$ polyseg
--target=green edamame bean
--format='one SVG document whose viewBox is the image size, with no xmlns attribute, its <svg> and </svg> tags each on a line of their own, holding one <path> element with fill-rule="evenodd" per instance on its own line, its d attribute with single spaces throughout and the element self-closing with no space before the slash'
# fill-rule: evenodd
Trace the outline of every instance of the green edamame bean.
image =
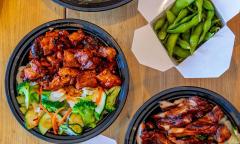
<svg viewBox="0 0 240 144">
<path fill-rule="evenodd" d="M 188 30 L 195 26 L 200 22 L 198 18 L 200 17 L 197 15 L 193 17 L 192 20 L 181 25 L 174 29 L 168 30 L 166 31 L 169 33 L 184 33 Z"/>
<path fill-rule="evenodd" d="M 203 31 L 200 38 L 199 43 L 200 45 L 201 41 L 202 43 L 204 39 L 206 34 L 209 30 L 211 28 L 212 22 L 212 18 L 214 17 L 215 13 L 214 11 L 208 11 L 207 14 L 207 19 L 204 23 L 203 27 Z"/>
<path fill-rule="evenodd" d="M 176 46 L 174 50 L 174 55 L 178 56 L 179 57 L 184 59 L 188 57 L 190 54 L 189 50 L 186 50 L 181 48 L 177 46 Z"/>
<path fill-rule="evenodd" d="M 214 11 L 214 7 L 212 3 L 208 0 L 204 0 L 203 3 L 203 7 L 207 10 L 209 10 Z"/>
<path fill-rule="evenodd" d="M 178 15 L 181 10 L 187 7 L 192 4 L 195 0 L 176 0 L 175 4 L 174 5 L 171 10 L 175 15 Z"/>
<path fill-rule="evenodd" d="M 211 33 L 217 33 L 221 28 L 217 26 L 213 26 L 210 30 Z"/>
<path fill-rule="evenodd" d="M 193 14 L 188 16 L 182 19 L 179 23 L 173 24 L 168 27 L 168 30 L 173 29 L 174 29 L 180 25 L 185 23 L 189 21 L 195 16 L 198 14 L 196 13 Z"/>
<path fill-rule="evenodd" d="M 202 17 L 203 1 L 204 0 L 196 0 L 195 2 L 198 9 L 199 21 L 201 21 Z"/>
<path fill-rule="evenodd" d="M 157 31 L 160 29 L 162 29 L 160 28 L 164 25 L 165 21 L 165 17 L 160 18 L 157 22 L 156 22 L 154 26 L 154 30 Z"/>
<path fill-rule="evenodd" d="M 177 42 L 177 43 L 181 48 L 190 50 L 191 49 L 190 44 L 186 41 L 179 38 Z"/>
<path fill-rule="evenodd" d="M 222 26 L 221 20 L 217 18 L 218 19 L 214 19 L 212 22 L 212 26 L 216 25 L 220 27 Z"/>
<path fill-rule="evenodd" d="M 187 8 L 183 8 L 185 9 L 182 9 L 175 20 L 173 24 L 175 24 L 182 20 L 182 19 L 186 17 L 189 12 Z"/>
<path fill-rule="evenodd" d="M 169 23 L 170 24 L 171 24 L 175 21 L 176 17 L 171 11 L 167 10 L 166 13 L 167 19 Z"/>
<path fill-rule="evenodd" d="M 182 35 L 183 40 L 187 41 L 188 43 L 190 39 L 190 35 L 191 33 L 189 29 L 188 32 L 187 30 L 184 34 L 183 32 Z"/>
<path fill-rule="evenodd" d="M 190 52 L 192 55 L 193 53 L 196 49 L 198 45 L 199 39 L 203 30 L 203 23 L 201 23 L 197 25 L 190 37 L 190 43 L 191 47 Z"/>
<path fill-rule="evenodd" d="M 213 37 L 215 33 L 207 32 L 207 33 L 204 39 L 204 42 L 208 41 L 209 39 Z"/>
<path fill-rule="evenodd" d="M 177 40 L 179 36 L 179 34 L 170 34 L 168 40 L 167 39 L 167 44 L 166 45 L 169 56 L 173 57 L 171 56 L 173 56 L 174 49 L 176 45 Z"/>
<path fill-rule="evenodd" d="M 158 38 L 161 40 L 164 40 L 166 38 L 167 32 L 168 22 L 166 22 L 158 34 Z"/>
</svg>

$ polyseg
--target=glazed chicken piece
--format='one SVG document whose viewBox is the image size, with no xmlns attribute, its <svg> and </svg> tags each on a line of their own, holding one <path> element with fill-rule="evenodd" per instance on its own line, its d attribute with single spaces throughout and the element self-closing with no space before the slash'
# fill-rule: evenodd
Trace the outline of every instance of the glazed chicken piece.
<svg viewBox="0 0 240 144">
<path fill-rule="evenodd" d="M 170 140 L 174 143 L 177 144 L 218 144 L 213 140 L 201 140 L 195 137 L 196 136 L 190 136 L 192 137 L 183 138 L 169 137 L 167 138 Z"/>
<path fill-rule="evenodd" d="M 114 86 L 118 86 L 121 85 L 121 79 L 116 75 L 112 74 L 110 70 L 106 69 L 105 70 L 101 72 L 101 73 L 97 75 L 97 79 L 99 80 L 102 87 L 106 88 L 110 88 Z"/>
<path fill-rule="evenodd" d="M 115 60 L 116 54 L 117 54 L 115 49 L 111 47 L 103 47 L 103 46 L 99 48 L 98 53 L 99 56 L 105 58 L 109 61 L 110 61 L 110 62 Z"/>
<path fill-rule="evenodd" d="M 74 32 L 68 36 L 69 40 L 71 41 L 74 46 L 76 46 L 79 42 L 83 40 L 85 36 L 84 32 L 81 30 L 76 31 L 78 32 Z"/>
<path fill-rule="evenodd" d="M 100 62 L 100 59 L 96 57 L 94 57 L 92 51 L 89 49 L 85 48 L 83 49 L 77 50 L 74 56 L 75 56 L 75 57 L 78 61 L 81 66 L 81 69 L 84 70 L 95 69 Z"/>
<path fill-rule="evenodd" d="M 31 49 L 29 55 L 29 59 L 36 59 L 41 57 L 42 55 L 43 57 L 43 51 L 41 47 L 40 42 L 41 41 L 43 37 L 42 36 L 37 38 L 36 38 L 31 46 Z"/>
<path fill-rule="evenodd" d="M 148 132 L 142 132 L 141 136 L 137 138 L 139 139 L 137 140 L 139 144 L 175 144 L 169 140 L 161 131 L 150 131 Z"/>
<path fill-rule="evenodd" d="M 201 98 L 194 96 L 196 97 L 192 97 L 188 99 L 186 99 L 184 100 L 175 107 L 169 110 L 153 116 L 153 118 L 157 119 L 158 118 L 170 118 L 175 119 L 173 118 L 179 117 L 185 114 L 189 113 L 194 114 L 200 111 L 204 110 L 208 107 L 211 106 L 208 102 Z"/>
<path fill-rule="evenodd" d="M 55 52 L 64 48 L 70 48 L 71 46 L 71 44 L 67 36 L 70 34 L 68 32 L 64 30 L 61 31 L 57 30 L 56 30 L 54 31 L 47 32 L 45 36 L 41 39 L 40 44 L 40 45 L 43 50 L 44 56 L 51 54 L 54 52 Z"/>
<path fill-rule="evenodd" d="M 171 135 L 180 137 L 179 136 L 195 135 L 202 134 L 212 135 L 215 134 L 218 128 L 218 123 L 220 120 L 224 115 L 222 111 L 219 106 L 215 106 L 212 111 L 208 113 L 203 117 L 192 123 L 188 125 L 184 128 L 172 128 L 167 132 Z"/>
<path fill-rule="evenodd" d="M 79 68 L 81 66 L 78 62 L 77 59 L 75 59 L 74 53 L 75 55 L 75 50 L 71 49 L 67 49 L 69 50 L 64 50 L 64 51 L 63 66 L 66 67 L 70 67 Z"/>
<path fill-rule="evenodd" d="M 64 67 L 62 68 L 60 68 L 58 72 L 58 75 L 62 77 L 70 76 L 71 77 L 77 77 L 80 73 L 77 69 Z"/>
<path fill-rule="evenodd" d="M 96 73 L 93 69 L 92 71 L 85 71 L 80 74 L 77 78 L 76 81 L 76 86 L 74 86 L 78 89 L 80 89 L 84 87 L 90 87 L 94 88 L 98 86 L 97 80 L 96 77 Z"/>
<path fill-rule="evenodd" d="M 227 127 L 226 125 L 220 125 L 219 128 L 218 128 L 216 133 L 214 137 L 217 142 L 220 143 L 224 142 L 230 138 L 231 137 L 231 133 Z"/>
<path fill-rule="evenodd" d="M 41 78 L 49 71 L 43 67 L 41 63 L 42 62 L 36 59 L 34 59 L 30 61 L 28 65 L 29 66 L 26 66 L 23 70 L 24 79 L 29 80 L 34 80 L 40 78 Z"/>
<path fill-rule="evenodd" d="M 175 127 L 182 127 L 192 122 L 193 118 L 193 115 L 191 114 L 186 114 L 186 115 L 178 117 L 173 119 L 169 118 L 165 118 L 155 119 L 158 121 L 156 122 L 159 129 L 169 130 L 170 128 Z"/>
<path fill-rule="evenodd" d="M 55 76 L 51 82 L 50 81 L 49 86 L 44 88 L 44 89 L 49 90 L 56 90 L 62 88 L 67 85 L 70 85 L 70 83 L 72 79 L 70 76 L 61 77 L 59 76 Z"/>
</svg>

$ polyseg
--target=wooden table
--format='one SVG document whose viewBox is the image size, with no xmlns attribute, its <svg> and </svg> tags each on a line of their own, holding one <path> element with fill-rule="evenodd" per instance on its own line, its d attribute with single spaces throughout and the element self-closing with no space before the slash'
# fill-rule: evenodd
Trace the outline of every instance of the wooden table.
<svg viewBox="0 0 240 144">
<path fill-rule="evenodd" d="M 25 131 L 18 123 L 10 111 L 6 100 L 4 88 L 4 76 L 7 63 L 11 53 L 17 44 L 26 34 L 39 25 L 54 19 L 75 18 L 86 20 L 94 23 L 102 27 L 112 35 L 120 45 L 126 56 L 130 70 L 131 79 L 130 80 L 130 88 L 127 101 L 123 110 L 118 118 L 103 134 L 117 140 L 119 144 L 123 144 L 125 132 L 132 116 L 141 105 L 153 95 L 165 89 L 177 86 L 189 85 L 203 87 L 217 92 L 221 94 L 231 102 L 239 111 L 240 109 L 240 42 L 240 15 L 233 18 L 228 24 L 236 35 L 235 45 L 231 67 L 226 73 L 219 78 L 215 79 L 184 79 L 176 69 L 171 69 L 163 73 L 141 65 L 138 62 L 131 51 L 131 47 L 134 31 L 136 29 L 146 24 L 146 22 L 137 10 L 137 1 L 134 1 L 120 8 L 104 12 L 94 13 L 79 12 L 63 8 L 49 0 L 0 0 L 0 82 L 0 118 L 0 144 L 25 144 L 46 143 Z"/>
</svg>

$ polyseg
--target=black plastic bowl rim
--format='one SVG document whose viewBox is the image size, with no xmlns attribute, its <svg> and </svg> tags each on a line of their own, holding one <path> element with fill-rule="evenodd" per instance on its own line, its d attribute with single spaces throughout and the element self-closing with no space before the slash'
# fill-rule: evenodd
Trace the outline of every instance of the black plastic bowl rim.
<svg viewBox="0 0 240 144">
<path fill-rule="evenodd" d="M 183 86 L 181 87 L 177 87 L 165 90 L 155 95 L 150 99 L 143 104 L 137 111 L 133 117 L 128 127 L 125 137 L 125 144 L 136 144 L 136 136 L 139 125 L 142 122 L 158 107 L 159 107 L 159 101 L 168 100 L 173 100 L 185 97 L 198 96 L 205 99 L 210 102 L 218 105 L 221 107 L 225 114 L 232 123 L 240 130 L 240 115 L 236 108 L 228 101 L 225 98 L 218 94 L 214 92 L 207 89 L 197 87 Z"/>
<path fill-rule="evenodd" d="M 85 141 L 90 139 L 98 135 L 109 127 L 117 118 L 123 108 L 128 94 L 129 84 L 129 72 L 127 62 L 123 53 L 121 49 L 115 40 L 106 31 L 94 24 L 90 23 L 86 21 L 75 19 L 59 19 L 61 20 L 56 20 L 48 22 L 36 28 L 26 35 L 19 43 L 14 50 L 9 60 L 6 71 L 5 78 L 5 91 L 8 103 L 11 110 L 18 122 L 28 131 L 39 138 L 46 141 L 54 143 L 77 143 Z M 119 68 L 119 72 L 121 77 L 123 81 L 120 93 L 118 97 L 117 104 L 117 109 L 112 113 L 107 115 L 94 129 L 90 129 L 86 130 L 86 132 L 79 136 L 61 136 L 48 133 L 46 135 L 42 135 L 37 128 L 30 130 L 26 129 L 24 125 L 24 119 L 23 114 L 19 111 L 19 106 L 16 99 L 17 94 L 16 89 L 16 76 L 18 67 L 22 65 L 24 60 L 28 54 L 29 50 L 30 50 L 30 46 L 34 39 L 39 36 L 52 29 L 78 30 L 78 29 L 81 28 L 89 34 L 93 35 L 99 39 L 107 45 L 115 48 L 117 52 L 117 63 Z"/>
<path fill-rule="evenodd" d="M 133 0 L 111 0 L 107 2 L 101 2 L 94 4 L 87 4 L 77 5 L 72 2 L 70 1 L 72 0 L 52 0 L 55 2 L 63 6 L 64 7 L 75 10 L 80 11 L 89 12 L 93 12 L 104 11 L 120 7 L 132 1 Z"/>
</svg>

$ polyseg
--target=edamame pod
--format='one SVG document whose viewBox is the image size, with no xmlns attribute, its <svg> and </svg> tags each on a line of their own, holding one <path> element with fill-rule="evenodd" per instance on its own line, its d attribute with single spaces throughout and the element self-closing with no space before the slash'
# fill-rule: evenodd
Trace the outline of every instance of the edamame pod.
<svg viewBox="0 0 240 144">
<path fill-rule="evenodd" d="M 162 29 L 160 28 L 164 25 L 165 21 L 165 17 L 160 18 L 157 22 L 156 22 L 154 26 L 154 30 L 157 31 L 160 29 Z"/>
<path fill-rule="evenodd" d="M 184 33 L 188 30 L 195 26 L 199 23 L 199 19 L 197 18 L 200 16 L 197 15 L 193 17 L 192 20 L 181 25 L 174 29 L 168 30 L 166 31 L 169 33 Z"/>
<path fill-rule="evenodd" d="M 173 24 L 176 24 L 177 23 L 187 16 L 188 12 L 189 12 L 187 8 L 183 9 L 182 9 L 175 20 Z"/>
<path fill-rule="evenodd" d="M 176 43 L 179 37 L 179 34 L 170 34 L 168 39 L 167 42 L 166 46 L 168 51 L 169 56 L 173 57 L 171 56 L 173 56 L 174 49 L 176 45 Z"/>
<path fill-rule="evenodd" d="M 176 46 L 174 50 L 174 54 L 179 57 L 184 59 L 188 57 L 190 54 L 189 50 L 186 50 L 181 48 L 177 46 Z"/>
<path fill-rule="evenodd" d="M 169 23 L 170 24 L 171 24 L 175 21 L 176 17 L 170 10 L 167 10 L 166 13 L 167 19 Z"/>
<path fill-rule="evenodd" d="M 207 32 L 207 33 L 204 39 L 204 42 L 208 41 L 209 39 L 213 37 L 215 33 Z"/>
<path fill-rule="evenodd" d="M 168 22 L 166 22 L 158 34 L 158 38 L 161 40 L 164 40 L 166 38 L 167 32 Z"/>
<path fill-rule="evenodd" d="M 190 44 L 186 41 L 179 38 L 177 42 L 177 43 L 181 48 L 189 50 L 191 49 Z"/>
<path fill-rule="evenodd" d="M 202 12 L 203 4 L 203 0 L 196 0 L 195 2 L 198 9 L 199 21 L 201 21 L 202 17 Z"/>
<path fill-rule="evenodd" d="M 207 17 L 207 19 L 204 23 L 203 28 L 203 32 L 202 33 L 198 44 L 201 44 L 199 43 L 203 42 L 204 39 L 206 34 L 209 30 L 211 28 L 212 22 L 212 18 L 214 17 L 215 13 L 214 11 L 208 11 L 207 14 L 208 12 Z"/>
<path fill-rule="evenodd" d="M 214 11 L 214 7 L 212 3 L 208 0 L 204 0 L 203 3 L 203 7 L 207 10 Z"/>
<path fill-rule="evenodd" d="M 175 4 L 174 5 L 171 10 L 175 15 L 178 15 L 181 10 L 187 7 L 192 4 L 195 0 L 176 0 Z"/>
<path fill-rule="evenodd" d="M 198 45 L 199 39 L 203 30 L 203 23 L 201 23 L 197 25 L 190 37 L 190 43 L 191 47 L 190 52 L 192 55 L 193 53 L 196 49 Z"/>
<path fill-rule="evenodd" d="M 188 16 L 182 19 L 179 23 L 173 24 L 168 27 L 168 30 L 173 29 L 174 29 L 180 25 L 185 23 L 189 21 L 195 16 L 198 14 L 196 13 L 193 14 Z"/>
<path fill-rule="evenodd" d="M 183 40 L 187 41 L 188 43 L 190 39 L 190 35 L 191 33 L 189 29 L 188 31 L 187 31 L 184 33 L 182 35 Z"/>
</svg>

